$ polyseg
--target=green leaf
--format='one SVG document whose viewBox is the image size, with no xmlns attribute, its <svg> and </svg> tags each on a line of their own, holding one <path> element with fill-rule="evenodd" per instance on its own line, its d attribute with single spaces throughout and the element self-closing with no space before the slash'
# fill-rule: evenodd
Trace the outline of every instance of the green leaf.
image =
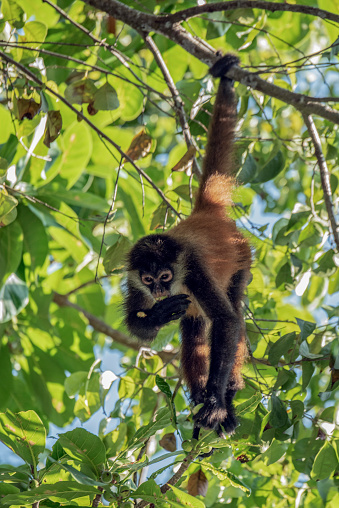
<svg viewBox="0 0 339 508">
<path fill-rule="evenodd" d="M 205 508 L 205 504 L 200 500 L 172 485 L 170 485 L 171 488 L 175 494 L 176 498 L 180 501 L 181 505 L 182 506 L 186 506 L 192 508 Z M 175 504 L 169 499 L 167 499 L 167 503 L 168 501 L 171 505 Z"/>
<path fill-rule="evenodd" d="M 117 242 L 108 249 L 104 257 L 103 264 L 104 264 L 105 272 L 108 274 L 117 269 L 121 269 L 125 266 L 126 262 L 126 256 L 130 249 L 132 245 L 130 241 L 127 237 L 120 235 Z"/>
<path fill-rule="evenodd" d="M 134 379 L 129 376 L 125 376 L 120 379 L 118 391 L 120 400 L 121 399 L 123 399 L 132 397 L 136 389 L 136 385 Z"/>
<path fill-rule="evenodd" d="M 16 221 L 6 227 L 0 228 L 0 288 L 11 273 L 16 271 L 21 260 L 22 250 L 23 234 L 20 225 Z"/>
<path fill-rule="evenodd" d="M 106 485 L 105 483 L 99 482 L 94 480 L 80 471 L 69 465 L 62 462 L 57 461 L 51 457 L 48 457 L 50 461 L 57 464 L 62 468 L 69 472 L 76 481 L 81 484 L 84 485 L 100 486 L 105 487 Z"/>
<path fill-rule="evenodd" d="M 5 408 L 8 400 L 12 393 L 13 381 L 12 367 L 11 358 L 9 350 L 9 344 L 5 344 L 0 347 L 0 373 L 1 371 L 0 379 L 0 409 Z M 1 300 L 1 291 L 0 293 L 0 302 Z"/>
<path fill-rule="evenodd" d="M 269 466 L 276 463 L 286 452 L 288 448 L 288 443 L 283 443 L 274 439 L 273 440 L 271 444 L 267 450 L 261 455 L 261 460 L 262 460 Z"/>
<path fill-rule="evenodd" d="M 109 207 L 107 200 L 90 192 L 85 192 L 73 190 L 66 190 L 61 187 L 56 185 L 55 186 L 53 182 L 47 186 L 40 189 L 37 195 L 42 198 L 46 196 L 49 197 L 55 197 L 66 203 L 70 204 L 70 205 L 84 209 L 99 211 L 103 213 L 108 213 Z"/>
<path fill-rule="evenodd" d="M 338 465 L 338 459 L 335 451 L 333 447 L 329 442 L 325 442 L 324 446 L 321 448 L 315 458 L 312 470 L 311 475 L 316 481 L 323 480 L 330 477 L 330 475 L 334 472 Z"/>
<path fill-rule="evenodd" d="M 305 408 L 304 407 L 304 403 L 300 400 L 292 400 L 290 404 L 292 411 L 292 422 L 294 422 L 301 419 L 303 417 Z"/>
<path fill-rule="evenodd" d="M 310 359 L 317 359 L 322 357 L 324 355 L 320 354 L 316 354 L 310 353 L 308 344 L 306 340 L 300 344 L 299 353 L 303 356 Z"/>
<path fill-rule="evenodd" d="M 288 421 L 288 417 L 286 409 L 284 404 L 280 398 L 279 398 L 273 393 L 271 397 L 271 406 L 272 406 L 270 415 L 269 420 L 272 426 L 276 428 L 280 428 L 286 425 Z"/>
<path fill-rule="evenodd" d="M 241 403 L 236 406 L 236 412 L 238 415 L 245 414 L 250 411 L 254 411 L 262 399 L 262 395 L 261 392 L 255 392 L 249 399 L 244 402 Z"/>
<path fill-rule="evenodd" d="M 158 375 L 156 375 L 156 383 L 161 392 L 165 394 L 166 396 L 168 405 L 171 412 L 172 420 L 172 426 L 173 424 L 176 429 L 177 422 L 175 406 L 173 401 L 172 400 L 172 394 L 169 386 L 167 382 L 164 380 Z"/>
<path fill-rule="evenodd" d="M 316 324 L 311 322 L 305 321 L 299 318 L 296 318 L 297 323 L 300 329 L 300 338 L 302 342 L 306 340 L 313 332 L 317 325 Z"/>
<path fill-rule="evenodd" d="M 62 482 L 62 481 L 52 485 L 44 484 L 31 491 L 5 496 L 1 501 L 5 504 L 14 505 L 31 504 L 47 499 L 51 501 L 64 503 L 66 501 L 71 501 L 74 499 L 90 495 L 91 496 L 98 494 L 98 488 L 88 485 L 84 485 L 74 482 Z"/>
<path fill-rule="evenodd" d="M 241 169 L 237 175 L 237 179 L 239 183 L 243 185 L 252 181 L 255 174 L 257 170 L 257 165 L 255 160 L 253 156 L 249 153 L 247 156 Z"/>
<path fill-rule="evenodd" d="M 280 269 L 277 274 L 276 279 L 276 287 L 278 288 L 283 285 L 284 288 L 286 284 L 291 284 L 293 281 L 291 274 L 291 266 L 289 262 L 286 262 Z"/>
<path fill-rule="evenodd" d="M 150 503 L 154 503 L 159 499 L 160 501 L 163 497 L 160 488 L 153 479 L 149 479 L 141 484 L 132 494 L 131 497 L 135 499 L 139 498 Z"/>
<path fill-rule="evenodd" d="M 0 323 L 7 322 L 11 320 L 15 316 L 19 314 L 27 305 L 29 301 L 29 296 L 28 289 L 25 283 L 14 274 L 11 274 L 7 279 L 5 283 L 0 290 L 0 301 L 3 303 L 0 307 Z"/>
<path fill-rule="evenodd" d="M 79 371 L 74 373 L 73 373 L 68 377 L 66 379 L 64 384 L 66 393 L 70 398 L 74 398 L 84 386 L 86 382 L 88 376 L 88 372 L 84 371 Z"/>
<path fill-rule="evenodd" d="M 6 21 L 12 26 L 16 28 L 22 28 L 24 25 L 24 21 L 25 13 L 18 3 L 13 0 L 3 0 L 1 7 L 3 15 Z"/>
<path fill-rule="evenodd" d="M 47 33 L 47 27 L 45 24 L 38 21 L 30 21 L 25 24 L 24 29 L 24 35 L 19 35 L 19 43 L 28 43 L 28 46 L 32 48 L 36 48 L 40 47 L 45 40 Z M 30 50 L 23 50 L 22 54 L 22 58 L 34 58 L 40 54 L 37 52 L 33 52 Z"/>
<path fill-rule="evenodd" d="M 104 445 L 100 438 L 82 428 L 78 428 L 60 435 L 59 440 L 60 444 L 69 456 L 86 464 L 89 465 L 98 478 L 106 458 L 106 454 Z"/>
<path fill-rule="evenodd" d="M 278 152 L 262 169 L 254 180 L 254 183 L 264 183 L 275 178 L 285 167 L 285 159 L 281 151 Z"/>
<path fill-rule="evenodd" d="M 205 461 L 203 464 L 203 468 L 211 472 L 221 481 L 223 481 L 228 480 L 231 484 L 233 486 L 237 488 L 239 488 L 243 491 L 248 495 L 250 495 L 251 491 L 251 489 L 231 472 L 218 467 L 218 468 L 211 464 L 205 463 Z"/>
<path fill-rule="evenodd" d="M 168 383 L 158 375 L 156 375 L 156 384 L 162 393 L 164 393 L 170 400 L 172 397 L 172 393 Z"/>
<path fill-rule="evenodd" d="M 92 139 L 90 131 L 87 125 L 83 123 L 72 123 L 65 132 L 62 137 L 62 145 L 63 151 L 61 156 L 61 160 L 59 168 L 60 176 L 66 180 L 66 188 L 69 189 L 73 186 L 87 166 L 92 152 Z"/>
<path fill-rule="evenodd" d="M 154 422 L 150 422 L 149 424 L 142 427 L 138 430 L 133 438 L 129 447 L 131 449 L 136 447 L 143 443 L 146 439 L 153 435 L 159 430 L 163 430 L 171 424 L 170 411 L 166 408 L 162 408 L 156 413 L 156 417 Z"/>
<path fill-rule="evenodd" d="M 4 159 L 10 164 L 12 161 L 16 153 L 18 145 L 18 139 L 16 135 L 12 134 L 11 133 L 7 140 L 2 146 L 1 144 L 0 152 L 0 156 Z"/>
<path fill-rule="evenodd" d="M 38 463 L 38 456 L 45 450 L 46 431 L 42 421 L 34 411 L 24 411 L 17 413 L 13 413 L 7 409 L 6 413 L 0 413 L 0 439 L 12 450 L 35 469 Z"/>
<path fill-rule="evenodd" d="M 12 211 L 18 205 L 18 201 L 12 196 L 5 191 L 1 189 L 0 190 L 0 223 L 4 224 L 4 217 Z"/>
<path fill-rule="evenodd" d="M 25 251 L 23 257 L 25 265 L 29 267 L 33 272 L 42 267 L 48 254 L 48 240 L 46 232 L 46 229 L 39 218 L 26 206 L 20 205 L 18 208 L 18 220 L 22 228 L 24 237 L 24 249 Z"/>
<path fill-rule="evenodd" d="M 94 100 L 93 107 L 97 110 L 116 110 L 119 106 L 119 102 L 117 94 L 115 90 L 107 81 L 102 87 L 95 92 L 94 96 Z"/>
<path fill-rule="evenodd" d="M 269 363 L 274 366 L 278 365 L 278 363 L 281 357 L 287 354 L 290 349 L 295 344 L 296 338 L 296 333 L 292 332 L 284 335 L 275 342 L 270 348 L 268 356 Z"/>
<path fill-rule="evenodd" d="M 87 421 L 101 406 L 100 391 L 100 372 L 95 372 L 91 374 L 90 379 L 81 387 L 80 392 L 74 407 L 74 414 L 83 422 Z"/>
</svg>

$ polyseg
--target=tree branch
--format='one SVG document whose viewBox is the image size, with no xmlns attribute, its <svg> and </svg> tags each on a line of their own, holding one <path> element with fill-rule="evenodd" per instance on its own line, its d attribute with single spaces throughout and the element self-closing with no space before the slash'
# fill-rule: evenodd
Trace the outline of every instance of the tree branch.
<svg viewBox="0 0 339 508">
<path fill-rule="evenodd" d="M 184 10 L 174 14 L 162 15 L 157 15 L 141 12 L 125 5 L 116 0 L 82 0 L 86 3 L 111 15 L 129 25 L 137 31 L 149 32 L 153 31 L 162 35 L 180 45 L 188 52 L 210 67 L 217 61 L 219 57 L 211 46 L 197 37 L 192 35 L 178 23 L 183 20 L 183 13 L 192 10 Z M 313 99 L 309 99 L 305 96 L 279 87 L 262 79 L 255 74 L 234 65 L 228 74 L 230 78 L 270 96 L 292 105 L 304 114 L 316 114 L 334 123 L 339 124 L 339 112 Z M 199 9 L 212 7 L 217 11 L 246 7 L 266 8 L 273 11 L 280 10 L 295 12 L 302 12 L 339 22 L 339 15 L 334 14 L 311 7 L 260 1 L 253 2 L 249 0 L 237 0 L 235 1 L 204 5 L 192 8 L 195 16 L 203 12 Z"/>
<path fill-rule="evenodd" d="M 222 12 L 226 12 L 230 10 L 241 9 L 258 9 L 267 10 L 273 12 L 278 12 L 285 11 L 306 14 L 339 23 L 339 15 L 322 9 L 310 6 L 287 3 L 280 3 L 258 0 L 234 0 L 232 1 L 228 1 L 206 4 L 181 10 L 166 16 L 172 23 L 176 23 L 207 13 Z"/>
<path fill-rule="evenodd" d="M 93 123 L 80 111 L 76 109 L 73 105 L 57 92 L 45 84 L 32 72 L 20 63 L 15 61 L 8 55 L 2 51 L 0 51 L 0 57 L 4 60 L 12 65 L 19 70 L 19 72 L 35 83 L 39 85 L 42 89 L 46 90 L 61 101 L 79 117 L 80 117 L 102 138 L 117 149 L 121 156 L 131 163 L 136 170 L 156 191 L 166 204 L 168 208 L 170 208 L 176 216 L 180 217 L 180 215 L 177 211 L 167 199 L 163 192 L 143 170 L 135 164 L 135 162 L 122 150 L 120 146 L 116 143 Z"/>
<path fill-rule="evenodd" d="M 109 326 L 103 321 L 91 313 L 87 311 L 78 305 L 69 301 L 67 297 L 56 292 L 53 293 L 53 301 L 61 307 L 69 307 L 74 309 L 83 314 L 87 319 L 90 325 L 97 331 L 113 339 L 113 341 L 124 346 L 139 352 L 140 347 L 150 347 L 150 343 L 145 343 L 135 340 L 121 332 Z M 170 362 L 176 354 L 176 352 L 170 352 L 162 351 L 157 353 L 164 362 Z"/>
<path fill-rule="evenodd" d="M 325 204 L 327 211 L 332 232 L 336 246 L 338 253 L 339 251 L 339 239 L 338 226 L 336 222 L 334 213 L 333 208 L 333 203 L 331 190 L 330 183 L 330 176 L 326 161 L 322 151 L 321 143 L 319 135 L 311 115 L 304 115 L 304 120 L 312 140 L 315 150 L 315 154 L 317 159 L 320 172 L 321 182 L 322 187 L 324 195 Z"/>
</svg>

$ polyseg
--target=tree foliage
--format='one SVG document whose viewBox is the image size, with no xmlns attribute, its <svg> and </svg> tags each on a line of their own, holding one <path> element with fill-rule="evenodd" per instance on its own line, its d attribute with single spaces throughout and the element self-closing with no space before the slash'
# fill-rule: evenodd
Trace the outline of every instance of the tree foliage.
<svg viewBox="0 0 339 508">
<path fill-rule="evenodd" d="M 337 227 L 339 122 L 338 99 L 338 0 L 294 3 L 231 1 L 216 4 L 192 1 L 40 0 L 2 0 L 0 26 L 1 92 L 0 121 L 0 439 L 12 452 L 11 456 L 1 448 L 0 491 L 1 506 L 132 506 L 249 507 L 293 506 L 307 507 L 338 506 L 338 411 L 339 347 L 337 342 L 339 274 L 339 240 Z M 238 53 L 243 66 L 232 70 L 238 98 L 239 120 L 235 159 L 238 182 L 231 213 L 248 236 L 254 250 L 253 277 L 248 287 L 245 310 L 250 358 L 244 370 L 246 386 L 235 399 L 239 425 L 234 435 L 222 441 L 212 432 L 203 432 L 200 441 L 192 440 L 192 410 L 180 380 L 178 353 L 180 343 L 177 322 L 164 328 L 151 347 L 143 347 L 127 334 L 121 310 L 125 254 L 135 240 L 150 232 L 166 230 L 189 214 L 198 182 L 215 89 L 206 67 L 217 59 L 216 51 Z M 98 357 L 111 349 L 119 352 L 121 367 L 104 370 Z M 105 400 L 112 384 L 118 389 L 114 407 L 105 413 Z M 51 425 L 59 427 L 59 438 L 45 443 Z M 90 427 L 93 415 L 102 414 L 98 432 Z M 198 456 L 215 448 L 209 459 Z"/>
</svg>

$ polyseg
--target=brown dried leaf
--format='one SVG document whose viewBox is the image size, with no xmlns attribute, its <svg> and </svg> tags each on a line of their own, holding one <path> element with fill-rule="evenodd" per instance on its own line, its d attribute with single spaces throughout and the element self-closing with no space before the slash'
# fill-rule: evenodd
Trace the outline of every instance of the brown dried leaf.
<svg viewBox="0 0 339 508">
<path fill-rule="evenodd" d="M 184 155 L 172 169 L 172 171 L 183 172 L 183 171 L 187 171 L 191 166 L 196 152 L 196 149 L 192 144 L 188 149 L 186 153 Z"/>
<path fill-rule="evenodd" d="M 195 496 L 200 495 L 203 497 L 205 497 L 207 493 L 208 485 L 208 481 L 203 471 L 199 470 L 191 475 L 188 481 L 187 487 L 187 491 L 190 495 Z"/>
<path fill-rule="evenodd" d="M 28 119 L 28 120 L 32 120 L 40 110 L 41 104 L 38 103 L 32 99 L 19 98 L 16 102 L 16 116 L 17 116 L 19 120 Z"/>
<path fill-rule="evenodd" d="M 143 128 L 133 139 L 126 153 L 133 161 L 146 156 L 150 151 L 152 143 L 152 139 L 146 132 Z"/>
<path fill-rule="evenodd" d="M 173 452 L 177 450 L 176 441 L 176 439 L 174 433 L 166 433 L 159 442 L 160 446 L 166 450 L 170 452 Z"/>
<path fill-rule="evenodd" d="M 47 116 L 47 120 L 45 132 L 44 143 L 49 149 L 51 143 L 59 136 L 62 126 L 62 119 L 60 111 L 48 111 Z"/>
<path fill-rule="evenodd" d="M 98 111 L 94 106 L 93 104 L 95 103 L 89 103 L 87 107 L 87 111 L 89 115 L 94 116 Z"/>
</svg>

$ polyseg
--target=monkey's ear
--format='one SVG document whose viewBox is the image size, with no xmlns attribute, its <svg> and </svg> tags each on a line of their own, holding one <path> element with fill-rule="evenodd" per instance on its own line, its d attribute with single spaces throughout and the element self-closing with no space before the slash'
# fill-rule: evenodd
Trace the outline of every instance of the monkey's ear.
<svg viewBox="0 0 339 508">
<path fill-rule="evenodd" d="M 225 75 L 234 65 L 238 65 L 240 63 L 240 59 L 235 55 L 230 54 L 226 54 L 221 58 L 211 67 L 209 71 L 212 76 L 216 78 L 219 78 L 225 76 Z"/>
</svg>

